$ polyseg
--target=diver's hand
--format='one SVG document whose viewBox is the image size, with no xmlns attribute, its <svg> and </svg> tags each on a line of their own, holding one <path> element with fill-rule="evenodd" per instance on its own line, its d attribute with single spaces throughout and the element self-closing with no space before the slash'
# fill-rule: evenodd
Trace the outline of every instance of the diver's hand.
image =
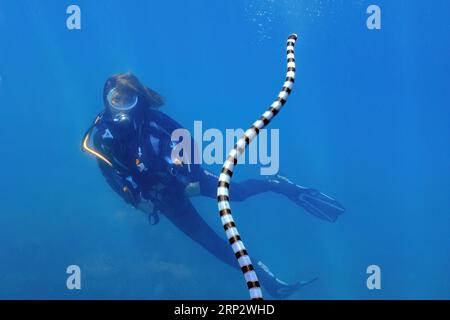
<svg viewBox="0 0 450 320">
<path fill-rule="evenodd" d="M 157 212 L 155 211 L 155 207 L 153 203 L 150 201 L 149 201 L 144 200 L 139 203 L 138 208 L 140 210 L 147 214 L 149 222 L 151 225 L 155 225 L 159 223 L 159 216 Z"/>
<path fill-rule="evenodd" d="M 150 201 L 144 200 L 140 200 L 142 201 L 138 204 L 137 208 L 145 213 L 149 214 L 153 214 L 154 210 L 154 206 L 152 202 Z"/>
</svg>

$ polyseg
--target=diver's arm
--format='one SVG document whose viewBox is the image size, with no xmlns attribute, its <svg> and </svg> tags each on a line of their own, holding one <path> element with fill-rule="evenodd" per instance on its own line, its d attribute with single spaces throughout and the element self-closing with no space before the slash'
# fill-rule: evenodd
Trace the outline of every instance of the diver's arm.
<svg viewBox="0 0 450 320">
<path fill-rule="evenodd" d="M 156 225 L 159 221 L 159 217 L 156 209 L 152 201 L 143 198 L 139 189 L 134 187 L 128 180 L 121 177 L 115 170 L 108 166 L 106 166 L 102 163 L 100 163 L 101 169 L 108 183 L 116 193 L 124 199 L 124 201 L 148 216 L 149 222 L 152 225 Z"/>
<path fill-rule="evenodd" d="M 136 188 L 134 188 L 132 183 L 128 181 L 124 178 L 119 175 L 114 169 L 103 162 L 99 161 L 99 166 L 107 182 L 110 186 L 117 194 L 123 198 L 125 202 L 131 205 L 137 209 L 141 201 L 140 191 Z"/>
<path fill-rule="evenodd" d="M 117 166 L 112 159 L 115 159 L 110 154 L 111 134 L 108 129 L 101 120 L 100 115 L 88 131 L 83 139 L 82 149 L 94 155 L 97 159 L 100 170 L 111 188 L 129 204 L 135 207 L 137 207 L 141 200 L 140 197 L 140 191 L 132 178 L 119 173 L 116 168 Z M 109 136 L 105 134 L 109 131 Z"/>
</svg>

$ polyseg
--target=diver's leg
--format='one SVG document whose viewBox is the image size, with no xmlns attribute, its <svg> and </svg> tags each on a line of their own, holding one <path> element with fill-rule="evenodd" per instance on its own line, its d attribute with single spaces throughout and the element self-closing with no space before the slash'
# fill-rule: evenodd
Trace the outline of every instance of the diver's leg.
<svg viewBox="0 0 450 320">
<path fill-rule="evenodd" d="M 236 269 L 240 270 L 238 263 L 229 244 L 216 233 L 203 219 L 198 213 L 189 200 L 182 196 L 175 199 L 163 208 L 164 215 L 179 229 L 189 237 L 207 250 L 212 254 L 223 262 Z M 284 282 L 275 277 L 263 263 L 256 259 L 257 263 L 254 266 L 257 274 L 260 279 L 262 285 L 274 298 L 285 298 L 312 281 L 299 282 L 292 285 Z"/>
<path fill-rule="evenodd" d="M 218 234 L 206 223 L 193 206 L 189 199 L 183 196 L 180 196 L 161 208 L 163 213 L 173 224 L 190 238 L 199 244 L 223 262 L 235 268 L 238 268 L 238 266 L 231 249 L 226 241 L 218 236 Z"/>
<path fill-rule="evenodd" d="M 275 191 L 274 189 L 275 185 L 269 180 L 265 180 L 249 179 L 241 182 L 232 182 L 230 189 L 230 199 L 233 201 L 242 201 L 247 199 L 252 196 L 262 193 L 271 191 Z M 217 192 L 218 176 L 215 175 L 203 169 L 199 178 L 199 182 L 200 194 L 207 197 L 213 198 L 217 198 Z"/>
<path fill-rule="evenodd" d="M 230 199 L 233 201 L 242 201 L 252 196 L 269 191 L 281 194 L 285 196 L 295 203 L 300 206 L 313 215 L 327 221 L 334 222 L 340 215 L 344 213 L 345 209 L 338 201 L 314 189 L 305 187 L 295 184 L 286 178 L 278 175 L 267 179 L 250 179 L 239 182 L 232 182 L 230 188 Z M 199 179 L 199 184 L 200 194 L 212 198 L 216 198 L 217 194 L 217 185 L 218 177 L 215 175 L 205 170 L 202 170 Z"/>
</svg>

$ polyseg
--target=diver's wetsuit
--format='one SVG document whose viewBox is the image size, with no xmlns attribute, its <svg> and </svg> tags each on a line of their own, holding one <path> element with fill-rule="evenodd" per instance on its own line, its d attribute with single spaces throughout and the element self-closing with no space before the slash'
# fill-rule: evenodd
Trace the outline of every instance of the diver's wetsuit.
<svg viewBox="0 0 450 320">
<path fill-rule="evenodd" d="M 100 168 L 108 183 L 126 202 L 137 208 L 142 201 L 150 201 L 154 207 L 154 212 L 148 215 L 158 222 L 158 212 L 165 216 L 184 233 L 202 246 L 219 259 L 234 268 L 239 268 L 229 244 L 212 229 L 203 219 L 195 209 L 185 192 L 187 186 L 192 183 L 198 183 L 201 195 L 216 199 L 217 177 L 197 165 L 176 165 L 172 162 L 171 153 L 173 145 L 171 141 L 171 133 L 176 129 L 183 127 L 160 111 L 153 109 L 148 109 L 143 120 L 134 125 L 133 130 L 121 130 L 107 114 L 100 114 L 94 124 L 88 131 L 83 142 L 84 149 L 96 154 Z M 230 196 L 232 200 L 239 201 L 244 200 L 253 195 L 268 191 L 277 191 L 278 184 L 267 180 L 256 180 L 252 179 L 238 183 L 234 182 Z M 284 298 L 304 284 L 287 285 L 275 278 L 262 263 L 258 262 L 256 269 L 264 287 L 275 297 Z"/>
<path fill-rule="evenodd" d="M 148 118 L 137 130 L 136 135 L 123 134 L 123 131 L 115 127 L 114 123 L 101 114 L 97 117 L 96 122 L 89 131 L 89 140 L 92 141 L 93 148 L 108 159 L 112 165 L 99 159 L 100 168 L 110 186 L 128 203 L 136 207 L 143 200 L 148 200 L 160 206 L 166 203 L 170 203 L 173 197 L 177 198 L 184 193 L 187 186 L 192 183 L 198 183 L 201 195 L 216 199 L 218 177 L 195 164 L 185 165 L 177 165 L 172 162 L 171 155 L 173 144 L 171 140 L 171 131 L 183 127 L 158 110 L 147 110 Z M 233 184 L 233 188 L 230 192 L 234 201 L 242 201 L 254 195 L 269 191 L 276 191 L 276 185 L 269 180 L 262 180 L 250 179 L 243 182 Z"/>
<path fill-rule="evenodd" d="M 126 202 L 137 208 L 142 209 L 142 204 L 152 203 L 154 210 L 145 209 L 151 222 L 157 223 L 160 212 L 193 240 L 200 244 L 212 254 L 234 268 L 239 268 L 232 251 L 226 241 L 215 232 L 211 228 L 196 211 L 188 197 L 191 186 L 203 196 L 216 199 L 218 177 L 208 172 L 198 165 L 172 161 L 172 150 L 174 146 L 170 138 L 174 130 L 182 128 L 178 123 L 152 106 L 144 103 L 145 99 L 141 94 L 124 101 L 108 79 L 104 92 L 105 111 L 100 114 L 83 139 L 83 149 L 93 154 L 97 157 L 100 168 L 108 183 Z M 229 197 L 234 201 L 241 201 L 260 193 L 270 191 L 282 194 L 315 216 L 325 220 L 333 222 L 344 212 L 344 208 L 335 200 L 316 190 L 297 185 L 282 177 L 263 180 L 250 179 L 239 183 L 233 181 Z M 289 285 L 279 280 L 259 261 L 254 259 L 256 271 L 264 288 L 273 296 L 279 298 L 286 297 L 310 281 Z M 111 113 L 111 104 L 117 104 L 120 112 Z M 191 139 L 191 149 L 195 151 L 195 144 Z M 129 120 L 122 122 L 122 117 Z"/>
</svg>

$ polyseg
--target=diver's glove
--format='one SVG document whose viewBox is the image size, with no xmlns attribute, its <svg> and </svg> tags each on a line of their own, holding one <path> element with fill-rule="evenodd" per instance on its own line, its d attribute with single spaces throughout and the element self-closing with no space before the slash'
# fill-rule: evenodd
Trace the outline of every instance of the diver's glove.
<svg viewBox="0 0 450 320">
<path fill-rule="evenodd" d="M 156 206 L 155 206 L 153 202 L 146 200 L 142 200 L 138 205 L 138 209 L 139 209 L 145 213 L 148 214 L 148 220 L 151 225 L 155 225 L 159 223 L 160 219 L 158 214 L 158 210 Z"/>
<path fill-rule="evenodd" d="M 283 194 L 298 205 L 302 207 L 311 214 L 323 220 L 331 222 L 335 222 L 337 218 L 345 212 L 345 208 L 336 200 L 325 194 L 317 190 L 301 186 L 295 184 L 285 177 L 278 175 L 268 181 L 274 184 L 274 191 Z"/>
</svg>

